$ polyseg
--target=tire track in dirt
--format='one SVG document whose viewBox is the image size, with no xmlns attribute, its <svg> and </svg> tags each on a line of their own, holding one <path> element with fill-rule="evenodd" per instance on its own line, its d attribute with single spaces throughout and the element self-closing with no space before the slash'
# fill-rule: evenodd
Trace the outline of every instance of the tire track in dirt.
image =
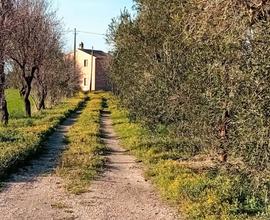
<svg viewBox="0 0 270 220">
<path fill-rule="evenodd" d="M 103 137 L 103 141 L 107 146 L 111 153 L 107 156 L 108 162 L 108 170 L 104 173 L 103 177 L 93 182 L 91 186 L 91 191 L 83 196 L 87 199 L 89 197 L 90 206 L 87 211 L 92 214 L 90 219 L 107 220 L 111 219 L 120 220 L 133 220 L 137 219 L 144 220 L 167 220 L 178 219 L 177 212 L 163 203 L 161 201 L 155 192 L 152 185 L 148 182 L 147 182 L 143 176 L 143 172 L 140 166 L 136 161 L 135 157 L 128 154 L 127 151 L 120 147 L 119 142 L 113 129 L 109 112 L 103 111 L 101 119 L 101 132 Z"/>
<path fill-rule="evenodd" d="M 101 117 L 101 132 L 103 141 L 110 150 L 110 154 L 106 156 L 108 160 L 107 169 L 103 175 L 96 180 L 92 182 L 88 192 L 80 195 L 72 195 L 67 193 L 64 188 L 64 183 L 62 179 L 55 174 L 54 170 L 57 165 L 57 161 L 61 151 L 65 149 L 65 145 L 63 141 L 65 134 L 76 121 L 79 113 L 68 119 L 60 126 L 59 126 L 54 134 L 50 136 L 47 142 L 47 149 L 39 159 L 32 160 L 30 164 L 22 168 L 16 173 L 11 176 L 3 190 L 0 194 L 0 219 L 3 220 L 55 220 L 73 219 L 88 220 L 131 220 L 135 219 L 146 220 L 169 220 L 178 219 L 176 211 L 164 204 L 156 194 L 151 184 L 144 179 L 142 169 L 133 156 L 128 155 L 126 151 L 121 148 L 112 127 L 112 123 L 108 112 L 103 111 Z"/>
<path fill-rule="evenodd" d="M 75 123 L 81 112 L 81 110 L 79 110 L 57 127 L 56 131 L 49 137 L 39 157 L 29 162 L 28 165 L 21 167 L 16 173 L 12 174 L 8 180 L 4 183 L 4 187 L 0 194 L 0 219 L 3 220 L 37 219 L 41 220 L 46 219 L 72 219 L 74 217 L 70 210 L 62 202 L 62 198 L 65 193 L 62 179 L 56 176 L 54 171 L 57 165 L 58 160 L 61 153 L 65 148 L 66 146 L 63 141 L 66 134 L 71 126 Z"/>
</svg>

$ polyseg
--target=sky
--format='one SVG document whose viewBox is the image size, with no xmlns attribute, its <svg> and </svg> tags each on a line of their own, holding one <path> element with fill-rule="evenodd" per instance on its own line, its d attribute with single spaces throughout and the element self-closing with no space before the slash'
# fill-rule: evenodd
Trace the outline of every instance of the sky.
<svg viewBox="0 0 270 220">
<path fill-rule="evenodd" d="M 80 31 L 87 32 L 102 34 L 105 34 L 108 28 L 108 26 L 111 22 L 112 18 L 117 17 L 124 8 L 130 10 L 132 9 L 133 1 L 131 0 L 54 0 L 53 3 L 58 12 L 58 16 L 62 21 L 64 25 L 65 33 L 64 41 L 65 43 L 65 49 L 67 52 L 73 50 L 74 40 L 74 28 L 76 28 L 79 32 L 77 36 L 77 48 L 79 43 L 83 42 L 85 48 L 90 49 L 93 47 L 97 50 L 102 50 L 106 52 L 109 50 L 109 46 L 107 45 L 105 40 L 105 36 L 85 33 L 81 33 Z"/>
</svg>

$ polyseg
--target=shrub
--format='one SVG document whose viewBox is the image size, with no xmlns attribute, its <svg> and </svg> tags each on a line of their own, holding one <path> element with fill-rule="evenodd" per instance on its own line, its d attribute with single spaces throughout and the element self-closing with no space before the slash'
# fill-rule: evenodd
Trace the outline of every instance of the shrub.
<svg viewBox="0 0 270 220">
<path fill-rule="evenodd" d="M 228 220 L 239 219 L 268 219 L 269 211 L 269 203 L 268 199 L 269 187 L 269 180 L 262 181 L 262 179 L 257 180 L 256 175 L 243 169 L 212 162 L 205 167 L 202 160 L 195 161 L 192 155 L 185 147 L 181 148 L 181 145 L 185 143 L 179 138 L 150 131 L 139 122 L 131 122 L 128 116 L 128 111 L 123 108 L 115 97 L 111 96 L 109 100 L 109 107 L 112 114 L 113 124 L 116 131 L 120 138 L 122 146 L 129 149 L 146 165 L 147 169 L 146 174 L 154 183 L 160 191 L 164 198 L 171 200 L 179 207 L 180 215 L 185 215 L 187 219 L 192 219 L 196 220 L 205 219 L 213 220 L 218 219 Z"/>
</svg>

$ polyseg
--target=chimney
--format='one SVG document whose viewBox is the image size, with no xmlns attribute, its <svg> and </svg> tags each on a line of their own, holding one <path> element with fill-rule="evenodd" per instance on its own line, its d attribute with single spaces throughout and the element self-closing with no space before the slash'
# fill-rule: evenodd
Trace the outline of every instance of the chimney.
<svg viewBox="0 0 270 220">
<path fill-rule="evenodd" d="M 80 50 L 81 49 L 84 49 L 84 43 L 82 41 L 79 45 Z"/>
</svg>

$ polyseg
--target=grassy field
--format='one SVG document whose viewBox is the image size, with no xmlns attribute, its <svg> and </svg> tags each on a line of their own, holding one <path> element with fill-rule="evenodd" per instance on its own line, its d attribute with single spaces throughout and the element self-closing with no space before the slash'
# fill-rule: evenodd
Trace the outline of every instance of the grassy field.
<svg viewBox="0 0 270 220">
<path fill-rule="evenodd" d="M 66 135 L 66 140 L 68 144 L 68 148 L 63 154 L 61 158 L 61 162 L 57 170 L 60 175 L 66 180 L 66 187 L 69 192 L 77 194 L 84 193 L 87 189 L 87 187 L 91 181 L 103 168 L 105 164 L 105 160 L 103 156 L 102 156 L 106 150 L 105 146 L 101 143 L 100 136 L 100 110 L 102 110 L 102 100 L 105 93 L 99 93 L 97 94 L 90 94 L 90 100 L 80 116 L 78 120 Z"/>
<path fill-rule="evenodd" d="M 143 162 L 147 169 L 147 177 L 152 180 L 163 196 L 173 202 L 178 206 L 180 213 L 188 219 L 195 220 L 214 220 L 219 219 L 223 220 L 254 219 L 270 219 L 269 213 L 269 202 L 264 196 L 265 189 L 257 189 L 253 184 L 252 178 L 244 173 L 237 171 L 233 171 L 221 165 L 204 166 L 199 158 L 198 161 L 191 160 L 192 156 L 186 154 L 182 147 L 185 143 L 175 137 L 168 137 L 163 134 L 152 133 L 139 122 L 130 122 L 127 110 L 123 109 L 116 98 L 112 96 L 109 99 L 109 108 L 112 114 L 113 125 L 120 139 L 123 146 L 131 151 L 139 160 Z"/>
<path fill-rule="evenodd" d="M 13 167 L 19 163 L 24 161 L 31 156 L 37 152 L 40 148 L 41 144 L 50 133 L 53 132 L 56 126 L 78 108 L 84 100 L 85 96 L 81 94 L 73 98 L 65 100 L 54 108 L 35 113 L 32 118 L 20 118 L 16 117 L 10 119 L 8 126 L 0 126 L 0 177 L 5 175 L 9 169 Z M 16 93 L 14 93 L 16 98 Z"/>
<path fill-rule="evenodd" d="M 20 96 L 19 91 L 20 90 L 14 89 L 7 89 L 5 92 L 6 98 L 8 105 L 8 110 L 11 118 L 21 118 L 25 116 L 24 106 L 24 102 L 22 97 Z M 35 112 L 36 112 L 36 108 L 34 104 L 34 102 L 32 98 L 30 98 L 30 99 L 32 106 L 32 111 Z"/>
</svg>

